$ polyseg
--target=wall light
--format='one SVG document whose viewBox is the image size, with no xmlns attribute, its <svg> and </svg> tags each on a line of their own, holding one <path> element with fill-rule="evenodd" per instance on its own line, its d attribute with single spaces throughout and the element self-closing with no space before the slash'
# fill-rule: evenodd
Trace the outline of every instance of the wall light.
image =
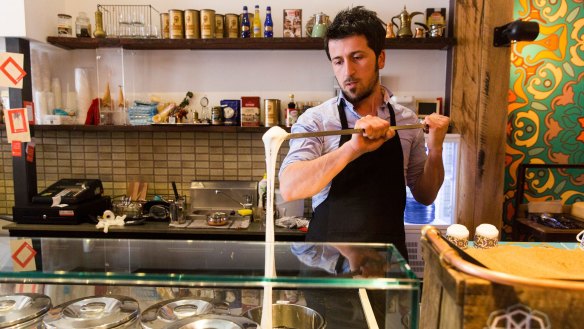
<svg viewBox="0 0 584 329">
<path fill-rule="evenodd" d="M 509 47 L 512 41 L 532 41 L 536 39 L 539 34 L 539 24 L 536 22 L 517 20 L 499 27 L 495 27 L 494 32 L 493 47 Z"/>
</svg>

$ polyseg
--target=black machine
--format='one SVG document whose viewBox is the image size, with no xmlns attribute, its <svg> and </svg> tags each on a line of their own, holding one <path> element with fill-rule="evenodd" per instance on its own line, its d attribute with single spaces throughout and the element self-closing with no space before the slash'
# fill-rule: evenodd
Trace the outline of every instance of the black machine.
<svg viewBox="0 0 584 329">
<path fill-rule="evenodd" d="M 32 203 L 37 204 L 52 204 L 55 197 L 60 197 L 61 198 L 59 203 L 71 205 L 80 203 L 100 197 L 103 193 L 103 186 L 100 180 L 96 179 L 61 179 L 44 190 L 32 198 Z"/>
<path fill-rule="evenodd" d="M 103 196 L 103 187 L 101 181 L 96 179 L 62 179 L 53 184 L 39 194 L 32 197 L 31 203 L 13 207 L 13 217 L 15 222 L 25 224 L 78 224 L 82 222 L 93 221 L 106 210 L 111 208 L 111 198 Z M 53 206 L 53 201 L 55 197 L 60 197 L 59 205 Z"/>
</svg>

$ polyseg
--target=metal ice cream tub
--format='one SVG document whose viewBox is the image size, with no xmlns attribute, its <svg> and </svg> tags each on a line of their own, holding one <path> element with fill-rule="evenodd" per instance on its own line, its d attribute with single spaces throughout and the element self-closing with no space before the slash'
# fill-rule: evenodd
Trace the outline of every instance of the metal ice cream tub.
<svg viewBox="0 0 584 329">
<path fill-rule="evenodd" d="M 260 325 L 252 320 L 242 316 L 229 315 L 223 314 L 206 314 L 183 319 L 165 328 L 166 329 L 260 329 Z"/>
<path fill-rule="evenodd" d="M 293 304 L 272 304 L 272 322 L 273 328 L 305 329 L 322 329 L 326 328 L 326 322 L 322 315 L 310 308 L 304 306 Z M 261 323 L 262 307 L 256 307 L 249 310 L 242 315 L 246 317 Z"/>
<path fill-rule="evenodd" d="M 135 329 L 140 328 L 139 323 L 139 319 L 140 311 L 138 302 L 134 299 L 129 297 L 116 295 L 110 295 L 106 296 L 94 296 L 77 299 L 64 303 L 50 310 L 43 320 L 45 327 L 51 329 L 108 329 L 112 328 L 119 329 Z"/>
<path fill-rule="evenodd" d="M 42 317 L 48 312 L 51 307 L 51 301 L 49 297 L 41 294 L 27 293 L 23 293 L 21 294 L 16 294 L 0 296 L 0 328 L 21 329 L 38 329 L 43 328 L 42 323 Z"/>
<path fill-rule="evenodd" d="M 148 329 L 164 329 L 178 321 L 186 318 L 209 313 L 214 310 L 214 305 L 210 302 L 202 299 L 186 298 L 178 298 L 160 302 L 149 307 L 149 308 L 142 312 L 141 321 L 142 327 Z"/>
</svg>

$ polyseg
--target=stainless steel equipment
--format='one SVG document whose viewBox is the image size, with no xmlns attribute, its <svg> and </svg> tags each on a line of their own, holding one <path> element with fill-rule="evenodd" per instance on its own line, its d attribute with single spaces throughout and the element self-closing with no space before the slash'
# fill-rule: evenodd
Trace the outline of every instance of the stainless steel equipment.
<svg viewBox="0 0 584 329">
<path fill-rule="evenodd" d="M 67 302 L 55 307 L 44 317 L 43 322 L 46 329 L 87 329 L 100 328 L 107 329 L 111 328 L 122 329 L 135 329 L 139 328 L 139 323 L 138 319 L 140 314 L 138 302 L 132 298 L 124 296 L 109 295 L 107 296 L 94 296 L 77 299 Z"/>
<path fill-rule="evenodd" d="M 192 181 L 190 188 L 190 215 L 196 212 L 203 213 L 209 213 L 217 211 L 222 211 L 228 213 L 242 208 L 249 204 L 253 205 L 257 205 L 257 182 L 251 181 Z"/>
<path fill-rule="evenodd" d="M 209 313 L 213 311 L 214 305 L 210 302 L 202 299 L 184 298 L 175 298 L 177 299 L 166 300 L 151 306 L 142 313 L 141 320 L 142 327 L 148 329 L 162 329 L 166 328 L 171 324 L 185 318 Z"/>
<path fill-rule="evenodd" d="M 260 325 L 257 323 L 245 317 L 241 316 L 210 314 L 198 316 L 187 318 L 177 322 L 165 328 L 166 329 L 208 329 L 212 328 L 223 329 L 260 329 Z"/>
<path fill-rule="evenodd" d="M 0 296 L 0 328 L 15 329 L 33 329 L 42 328 L 42 316 L 47 313 L 51 306 L 51 300 L 47 295 L 29 293 L 31 294 L 16 294 Z"/>
<path fill-rule="evenodd" d="M 326 321 L 319 313 L 310 308 L 301 305 L 291 304 L 272 304 L 272 324 L 274 328 L 292 328 L 315 329 L 322 329 L 326 328 Z M 256 307 L 244 313 L 243 316 L 251 319 L 257 322 L 261 322 L 262 307 Z"/>
</svg>

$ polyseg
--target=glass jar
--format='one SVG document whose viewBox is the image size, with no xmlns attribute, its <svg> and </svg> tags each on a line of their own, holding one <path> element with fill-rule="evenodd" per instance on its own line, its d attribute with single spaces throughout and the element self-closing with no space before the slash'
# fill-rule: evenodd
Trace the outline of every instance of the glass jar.
<svg viewBox="0 0 584 329">
<path fill-rule="evenodd" d="M 85 12 L 80 12 L 76 20 L 76 36 L 79 37 L 91 37 L 91 30 L 90 21 Z"/>
<path fill-rule="evenodd" d="M 58 14 L 57 36 L 62 37 L 72 37 L 72 18 L 70 15 L 66 14 Z"/>
</svg>

